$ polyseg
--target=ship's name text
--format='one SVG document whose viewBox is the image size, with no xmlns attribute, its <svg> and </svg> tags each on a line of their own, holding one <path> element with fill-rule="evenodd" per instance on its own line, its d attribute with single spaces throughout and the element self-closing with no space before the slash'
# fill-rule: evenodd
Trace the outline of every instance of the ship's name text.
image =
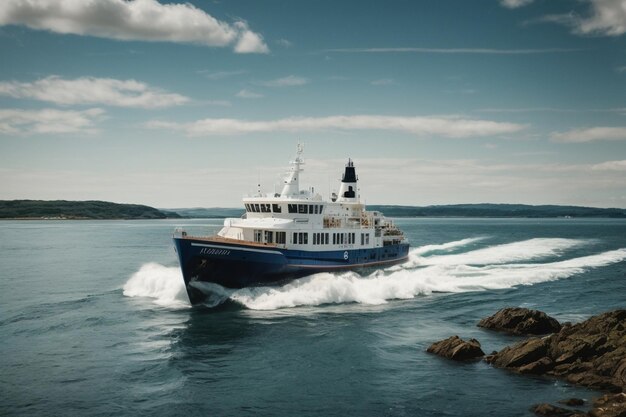
<svg viewBox="0 0 626 417">
<path fill-rule="evenodd" d="M 229 250 L 210 248 L 203 248 L 199 251 L 201 255 L 218 255 L 227 256 L 229 255 L 231 251 Z"/>
</svg>

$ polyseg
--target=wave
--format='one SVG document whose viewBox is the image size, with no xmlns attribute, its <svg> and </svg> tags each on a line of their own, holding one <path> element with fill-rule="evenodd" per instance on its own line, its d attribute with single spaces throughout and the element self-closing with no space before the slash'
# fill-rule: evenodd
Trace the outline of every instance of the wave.
<svg viewBox="0 0 626 417">
<path fill-rule="evenodd" d="M 148 263 L 141 266 L 139 270 L 132 275 L 123 287 L 123 295 L 130 297 L 145 297 L 152 298 L 156 304 L 166 307 L 175 308 L 188 307 L 189 303 L 184 284 L 182 274 L 179 267 L 167 267 L 157 263 Z"/>
<path fill-rule="evenodd" d="M 472 238 L 441 245 L 430 245 L 413 249 L 409 261 L 403 265 L 377 271 L 367 276 L 362 276 L 353 271 L 339 274 L 322 273 L 299 279 L 280 287 L 257 287 L 235 290 L 227 289 L 215 284 L 200 283 L 195 287 L 210 295 L 208 306 L 214 306 L 229 300 L 253 310 L 272 310 L 291 307 L 341 303 L 383 304 L 392 299 L 408 299 L 437 292 L 448 292 L 452 293 L 503 289 L 566 278 L 593 268 L 605 266 L 626 260 L 626 248 L 581 257 L 542 263 L 527 263 L 542 258 L 560 256 L 567 250 L 585 244 L 584 240 L 564 239 L 533 239 L 488 247 L 457 254 L 425 256 L 420 255 L 464 246 L 474 242 L 479 238 Z M 189 305 L 179 268 L 150 263 L 142 266 L 129 280 L 124 287 L 124 295 L 151 297 L 157 304 L 173 308 L 178 308 Z"/>
</svg>

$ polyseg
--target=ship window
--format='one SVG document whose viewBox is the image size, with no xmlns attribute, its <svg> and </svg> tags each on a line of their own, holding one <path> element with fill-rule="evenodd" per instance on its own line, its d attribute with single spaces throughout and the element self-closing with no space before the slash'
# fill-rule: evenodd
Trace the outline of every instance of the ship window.
<svg viewBox="0 0 626 417">
<path fill-rule="evenodd" d="M 294 232 L 293 235 L 293 240 L 292 242 L 293 244 L 297 244 L 297 233 Z"/>
<path fill-rule="evenodd" d="M 314 205 L 313 208 L 314 206 L 314 214 L 318 214 L 318 205 Z"/>
<path fill-rule="evenodd" d="M 254 204 L 255 213 L 256 211 L 257 213 L 260 212 L 259 204 Z"/>
<path fill-rule="evenodd" d="M 281 213 L 282 211 L 282 209 L 280 205 L 278 204 L 273 204 L 272 207 L 274 213 Z"/>
<path fill-rule="evenodd" d="M 352 233 L 351 236 L 351 241 L 352 239 L 351 243 L 354 244 L 356 243 L 355 234 L 356 233 Z"/>
<path fill-rule="evenodd" d="M 361 243 L 362 247 L 364 245 L 364 241 L 365 237 L 364 233 L 361 233 Z"/>
<path fill-rule="evenodd" d="M 322 214 L 324 206 L 322 205 L 320 205 L 319 208 L 319 214 Z"/>
<path fill-rule="evenodd" d="M 344 242 L 344 235 L 342 232 L 339 236 L 339 237 L 340 242 L 338 243 L 343 244 Z"/>
<path fill-rule="evenodd" d="M 367 234 L 366 233 L 365 238 L 366 245 L 369 245 L 370 241 L 370 236 L 371 235 Z"/>
<path fill-rule="evenodd" d="M 304 233 L 304 244 L 308 244 L 308 233 Z"/>
<path fill-rule="evenodd" d="M 303 204 L 299 204 L 298 207 L 298 213 L 301 214 L 307 214 L 307 205 Z"/>
<path fill-rule="evenodd" d="M 291 213 L 297 213 L 297 205 L 295 204 L 288 204 L 288 212 Z"/>
<path fill-rule="evenodd" d="M 254 230 L 254 241 L 257 242 L 261 242 L 262 240 L 262 231 L 260 230 Z"/>
<path fill-rule="evenodd" d="M 267 231 L 266 229 L 265 234 L 265 242 L 268 243 L 273 243 L 273 232 L 271 231 Z"/>
<path fill-rule="evenodd" d="M 309 214 L 313 214 L 313 205 L 309 205 L 308 210 Z"/>
<path fill-rule="evenodd" d="M 336 244 L 336 233 L 333 233 L 333 244 Z"/>
<path fill-rule="evenodd" d="M 269 204 L 262 204 L 260 205 L 261 211 L 261 212 L 265 213 L 269 212 Z"/>
<path fill-rule="evenodd" d="M 286 241 L 286 232 L 276 232 L 276 243 L 279 244 L 284 244 Z"/>
<path fill-rule="evenodd" d="M 329 244 L 329 233 L 326 233 L 325 236 L 325 244 Z"/>
</svg>

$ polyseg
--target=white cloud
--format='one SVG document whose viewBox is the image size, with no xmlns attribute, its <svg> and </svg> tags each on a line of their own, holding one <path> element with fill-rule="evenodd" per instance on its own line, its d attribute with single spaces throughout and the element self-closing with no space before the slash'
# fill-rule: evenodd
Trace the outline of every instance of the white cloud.
<svg viewBox="0 0 626 417">
<path fill-rule="evenodd" d="M 616 161 L 607 161 L 602 163 L 596 164 L 592 166 L 592 170 L 607 171 L 626 171 L 626 160 L 618 160 Z"/>
<path fill-rule="evenodd" d="M 304 85 L 309 83 L 309 80 L 307 78 L 295 76 L 290 74 L 289 76 L 273 80 L 266 81 L 259 84 L 268 87 L 286 87 L 299 86 Z"/>
<path fill-rule="evenodd" d="M 525 6 L 530 4 L 535 0 L 501 0 L 500 3 L 502 6 L 513 9 L 513 8 L 517 8 Z"/>
<path fill-rule="evenodd" d="M 556 142 L 573 143 L 579 143 L 595 141 L 611 140 L 626 141 L 626 127 L 592 127 L 594 128 L 576 129 L 564 132 L 555 132 L 551 134 L 551 138 Z"/>
<path fill-rule="evenodd" d="M 69 111 L 53 109 L 30 110 L 16 109 L 0 109 L 0 135 L 39 134 L 80 133 L 86 133 L 91 134 L 97 132 L 94 128 L 94 122 L 102 118 L 105 112 L 102 109 L 96 108 L 80 111 Z"/>
<path fill-rule="evenodd" d="M 235 27 L 239 28 L 240 34 L 234 49 L 236 53 L 268 53 L 269 49 L 266 44 L 265 44 L 261 35 L 249 30 L 247 24 L 243 22 L 236 22 Z"/>
<path fill-rule="evenodd" d="M 275 41 L 276 43 L 277 44 L 285 48 L 289 48 L 293 46 L 293 42 L 290 41 L 286 39 L 279 39 Z"/>
<path fill-rule="evenodd" d="M 190 123 L 177 123 L 157 121 L 151 121 L 146 125 L 151 128 L 166 128 L 183 131 L 191 136 L 232 135 L 253 133 L 276 132 L 294 132 L 328 130 L 377 130 L 403 132 L 422 136 L 429 135 L 459 138 L 487 136 L 514 133 L 525 129 L 524 125 L 485 120 L 467 119 L 456 116 L 422 117 L 412 117 L 369 115 L 356 115 L 352 116 L 302 117 L 296 117 L 266 121 L 254 121 L 235 119 L 205 119 Z"/>
<path fill-rule="evenodd" d="M 236 97 L 250 99 L 259 98 L 263 97 L 263 95 L 246 89 L 241 89 L 236 95 Z"/>
<path fill-rule="evenodd" d="M 250 30 L 245 22 L 237 22 L 230 24 L 218 20 L 190 3 L 178 4 L 161 4 L 155 0 L 100 0 L 96 1 L 82 0 L 3 0 L 0 10 L 0 25 L 24 25 L 33 29 L 46 30 L 64 34 L 87 35 L 122 40 L 160 41 L 197 44 L 218 47 L 233 46 L 236 53 L 267 53 L 269 50 L 261 35 Z"/>
<path fill-rule="evenodd" d="M 213 72 L 206 70 L 201 70 L 197 72 L 202 75 L 211 80 L 220 80 L 247 73 L 248 72 L 244 70 L 224 71 L 213 71 Z"/>
<path fill-rule="evenodd" d="M 590 4 L 590 11 L 588 16 L 581 16 L 575 13 L 547 15 L 533 21 L 535 22 L 551 22 L 570 26 L 574 34 L 583 35 L 618 36 L 626 33 L 626 1 L 622 0 L 583 0 Z"/>
<path fill-rule="evenodd" d="M 71 80 L 66 80 L 56 76 L 51 76 L 30 83 L 18 82 L 14 81 L 0 82 L 0 95 L 9 96 L 15 98 L 25 98 L 51 102 L 62 105 L 93 104 L 125 107 L 148 108 L 161 108 L 184 104 L 190 99 L 179 94 L 169 93 L 134 80 L 121 80 L 104 78 L 84 77 Z"/>
</svg>

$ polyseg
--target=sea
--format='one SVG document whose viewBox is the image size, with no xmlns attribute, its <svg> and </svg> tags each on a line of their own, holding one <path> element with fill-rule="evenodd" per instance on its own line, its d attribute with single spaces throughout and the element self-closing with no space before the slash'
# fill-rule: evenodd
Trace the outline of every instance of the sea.
<svg viewBox="0 0 626 417">
<path fill-rule="evenodd" d="M 0 416 L 532 416 L 531 405 L 574 397 L 590 400 L 600 393 L 551 378 L 523 376 L 497 369 L 481 361 L 457 363 L 426 353 L 429 344 L 453 335 L 479 340 L 486 354 L 523 339 L 478 328 L 476 322 L 504 307 L 517 306 L 542 310 L 562 322 L 579 322 L 597 313 L 626 307 L 626 220 L 603 219 L 508 219 L 407 218 L 395 220 L 411 241 L 409 262 L 386 269 L 310 276 L 281 287 L 263 287 L 239 290 L 218 290 L 206 306 L 189 306 L 171 238 L 174 229 L 181 226 L 195 234 L 209 234 L 218 230 L 223 220 L 63 221 L 0 221 Z"/>
</svg>

